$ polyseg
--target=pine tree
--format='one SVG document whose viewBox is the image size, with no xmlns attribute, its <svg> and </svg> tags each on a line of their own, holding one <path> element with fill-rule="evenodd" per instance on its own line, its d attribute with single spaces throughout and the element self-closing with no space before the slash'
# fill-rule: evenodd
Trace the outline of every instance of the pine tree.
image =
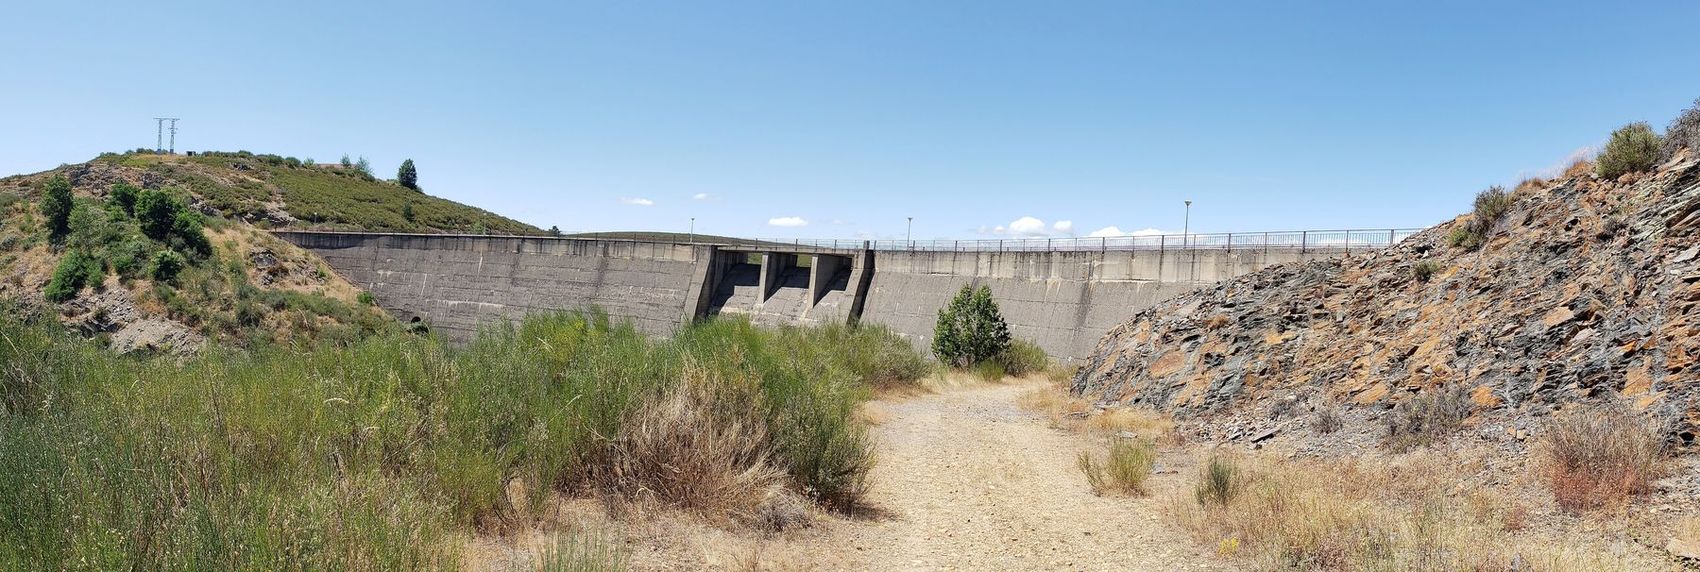
<svg viewBox="0 0 1700 572">
<path fill-rule="evenodd" d="M 982 286 L 977 289 L 965 284 L 948 305 L 940 310 L 933 341 L 933 352 L 938 359 L 955 367 L 966 368 L 998 356 L 1010 345 L 1011 337 L 1008 327 L 988 287 Z"/>
<path fill-rule="evenodd" d="M 414 190 L 419 190 L 417 183 L 417 172 L 413 161 L 410 158 L 403 161 L 398 170 L 397 181 L 403 187 Z"/>
<path fill-rule="evenodd" d="M 69 234 L 69 219 L 73 207 L 71 185 L 63 176 L 56 176 L 46 183 L 44 198 L 40 206 L 42 214 L 46 220 L 51 240 L 57 241 Z"/>
</svg>

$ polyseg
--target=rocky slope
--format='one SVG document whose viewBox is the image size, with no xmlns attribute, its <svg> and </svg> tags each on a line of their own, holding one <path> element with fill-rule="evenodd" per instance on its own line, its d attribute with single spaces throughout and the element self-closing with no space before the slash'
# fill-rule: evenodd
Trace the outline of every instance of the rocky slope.
<svg viewBox="0 0 1700 572">
<path fill-rule="evenodd" d="M 1448 245 L 1447 236 L 1472 214 L 1424 231 L 1393 247 L 1350 258 L 1277 266 L 1190 293 L 1141 312 L 1106 335 L 1073 382 L 1073 391 L 1102 401 L 1152 406 L 1192 419 L 1235 419 L 1250 411 L 1290 407 L 1290 401 L 1343 405 L 1349 414 L 1374 414 L 1422 392 L 1446 388 L 1466 389 L 1475 411 L 1507 419 L 1534 417 L 1578 401 L 1616 398 L 1669 422 L 1672 438 L 1692 445 L 1700 416 L 1695 407 L 1700 390 L 1700 191 L 1700 160 L 1685 152 L 1652 173 L 1607 182 L 1584 173 L 1520 187 L 1508 212 L 1492 227 L 1478 252 Z M 1255 440 L 1269 432 L 1253 426 L 1217 436 Z"/>
</svg>

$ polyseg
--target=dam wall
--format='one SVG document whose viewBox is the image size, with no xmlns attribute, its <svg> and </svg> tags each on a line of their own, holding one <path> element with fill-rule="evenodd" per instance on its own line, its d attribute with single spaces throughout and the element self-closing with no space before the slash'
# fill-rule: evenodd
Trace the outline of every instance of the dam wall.
<svg viewBox="0 0 1700 572">
<path fill-rule="evenodd" d="M 588 240 L 559 240 L 554 238 L 300 232 L 277 232 L 277 236 L 317 254 L 347 281 L 371 293 L 377 304 L 405 322 L 418 318 L 448 340 L 460 342 L 471 339 L 480 327 L 505 319 L 516 320 L 529 313 L 596 306 L 616 318 L 630 320 L 638 330 L 655 335 L 670 334 L 703 298 L 710 246 L 648 242 Z"/>
<path fill-rule="evenodd" d="M 881 250 L 781 244 L 727 245 L 607 239 L 277 231 L 277 236 L 321 256 L 340 276 L 372 293 L 376 302 L 401 320 L 420 320 L 451 341 L 468 341 L 483 325 L 519 318 L 531 312 L 597 307 L 647 333 L 664 337 L 688 321 L 719 315 L 739 315 L 767 325 L 863 322 L 888 326 L 924 351 L 929 347 L 937 312 L 963 285 L 989 286 L 1015 336 L 1033 341 L 1054 358 L 1065 361 L 1084 358 L 1104 334 L 1137 311 L 1194 288 L 1279 263 L 1339 256 L 1345 252 L 1330 248 L 1220 248 L 1097 250 Z"/>
</svg>

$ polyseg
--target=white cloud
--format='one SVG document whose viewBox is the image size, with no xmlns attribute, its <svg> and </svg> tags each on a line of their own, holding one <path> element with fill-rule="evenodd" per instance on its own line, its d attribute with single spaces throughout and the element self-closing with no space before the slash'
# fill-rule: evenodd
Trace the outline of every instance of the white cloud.
<svg viewBox="0 0 1700 572">
<path fill-rule="evenodd" d="M 634 197 L 623 197 L 618 200 L 623 204 L 639 206 L 652 206 L 656 203 L 654 201 L 646 198 Z"/>
<path fill-rule="evenodd" d="M 788 216 L 784 217 L 769 218 L 768 225 L 778 227 L 793 228 L 806 226 L 809 222 L 804 219 L 796 216 Z"/>
<path fill-rule="evenodd" d="M 1090 237 L 1108 237 L 1113 238 L 1126 237 L 1153 236 L 1167 234 L 1165 231 L 1153 228 L 1148 228 L 1129 232 L 1123 231 L 1116 226 L 1109 226 L 1094 231 L 1087 235 Z"/>
<path fill-rule="evenodd" d="M 1052 230 L 1059 234 L 1068 235 L 1074 235 L 1073 221 L 1069 220 L 1058 220 L 1052 226 Z"/>
<path fill-rule="evenodd" d="M 713 197 L 708 193 L 697 193 L 693 195 L 692 194 L 691 199 L 699 201 L 703 201 L 711 199 Z"/>
<path fill-rule="evenodd" d="M 1024 236 L 1042 236 L 1047 234 L 1046 225 L 1044 221 L 1030 216 L 1023 216 L 1008 224 L 1008 232 L 1015 235 Z"/>
</svg>

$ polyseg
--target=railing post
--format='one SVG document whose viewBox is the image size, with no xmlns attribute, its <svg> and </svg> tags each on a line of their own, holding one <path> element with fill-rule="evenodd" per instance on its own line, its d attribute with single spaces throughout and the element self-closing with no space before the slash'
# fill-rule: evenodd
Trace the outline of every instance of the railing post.
<svg viewBox="0 0 1700 572">
<path fill-rule="evenodd" d="M 1394 238 L 1395 234 L 1395 229 L 1389 229 L 1388 234 L 1389 238 L 1388 243 L 1389 248 L 1395 244 Z"/>
<path fill-rule="evenodd" d="M 1227 246 L 1226 250 L 1231 253 L 1232 247 L 1233 233 L 1227 233 Z"/>
<path fill-rule="evenodd" d="M 1160 254 L 1167 252 L 1166 251 L 1166 239 L 1167 235 L 1159 235 L 1160 241 L 1159 246 L 1159 250 Z"/>
<path fill-rule="evenodd" d="M 1347 230 L 1345 233 L 1345 254 L 1348 258 L 1350 254 L 1350 245 L 1351 231 Z"/>
<path fill-rule="evenodd" d="M 1308 249 L 1308 231 L 1301 231 L 1301 255 L 1307 253 Z"/>
<path fill-rule="evenodd" d="M 1107 237 L 1101 237 L 1101 252 L 1107 252 Z"/>
</svg>

